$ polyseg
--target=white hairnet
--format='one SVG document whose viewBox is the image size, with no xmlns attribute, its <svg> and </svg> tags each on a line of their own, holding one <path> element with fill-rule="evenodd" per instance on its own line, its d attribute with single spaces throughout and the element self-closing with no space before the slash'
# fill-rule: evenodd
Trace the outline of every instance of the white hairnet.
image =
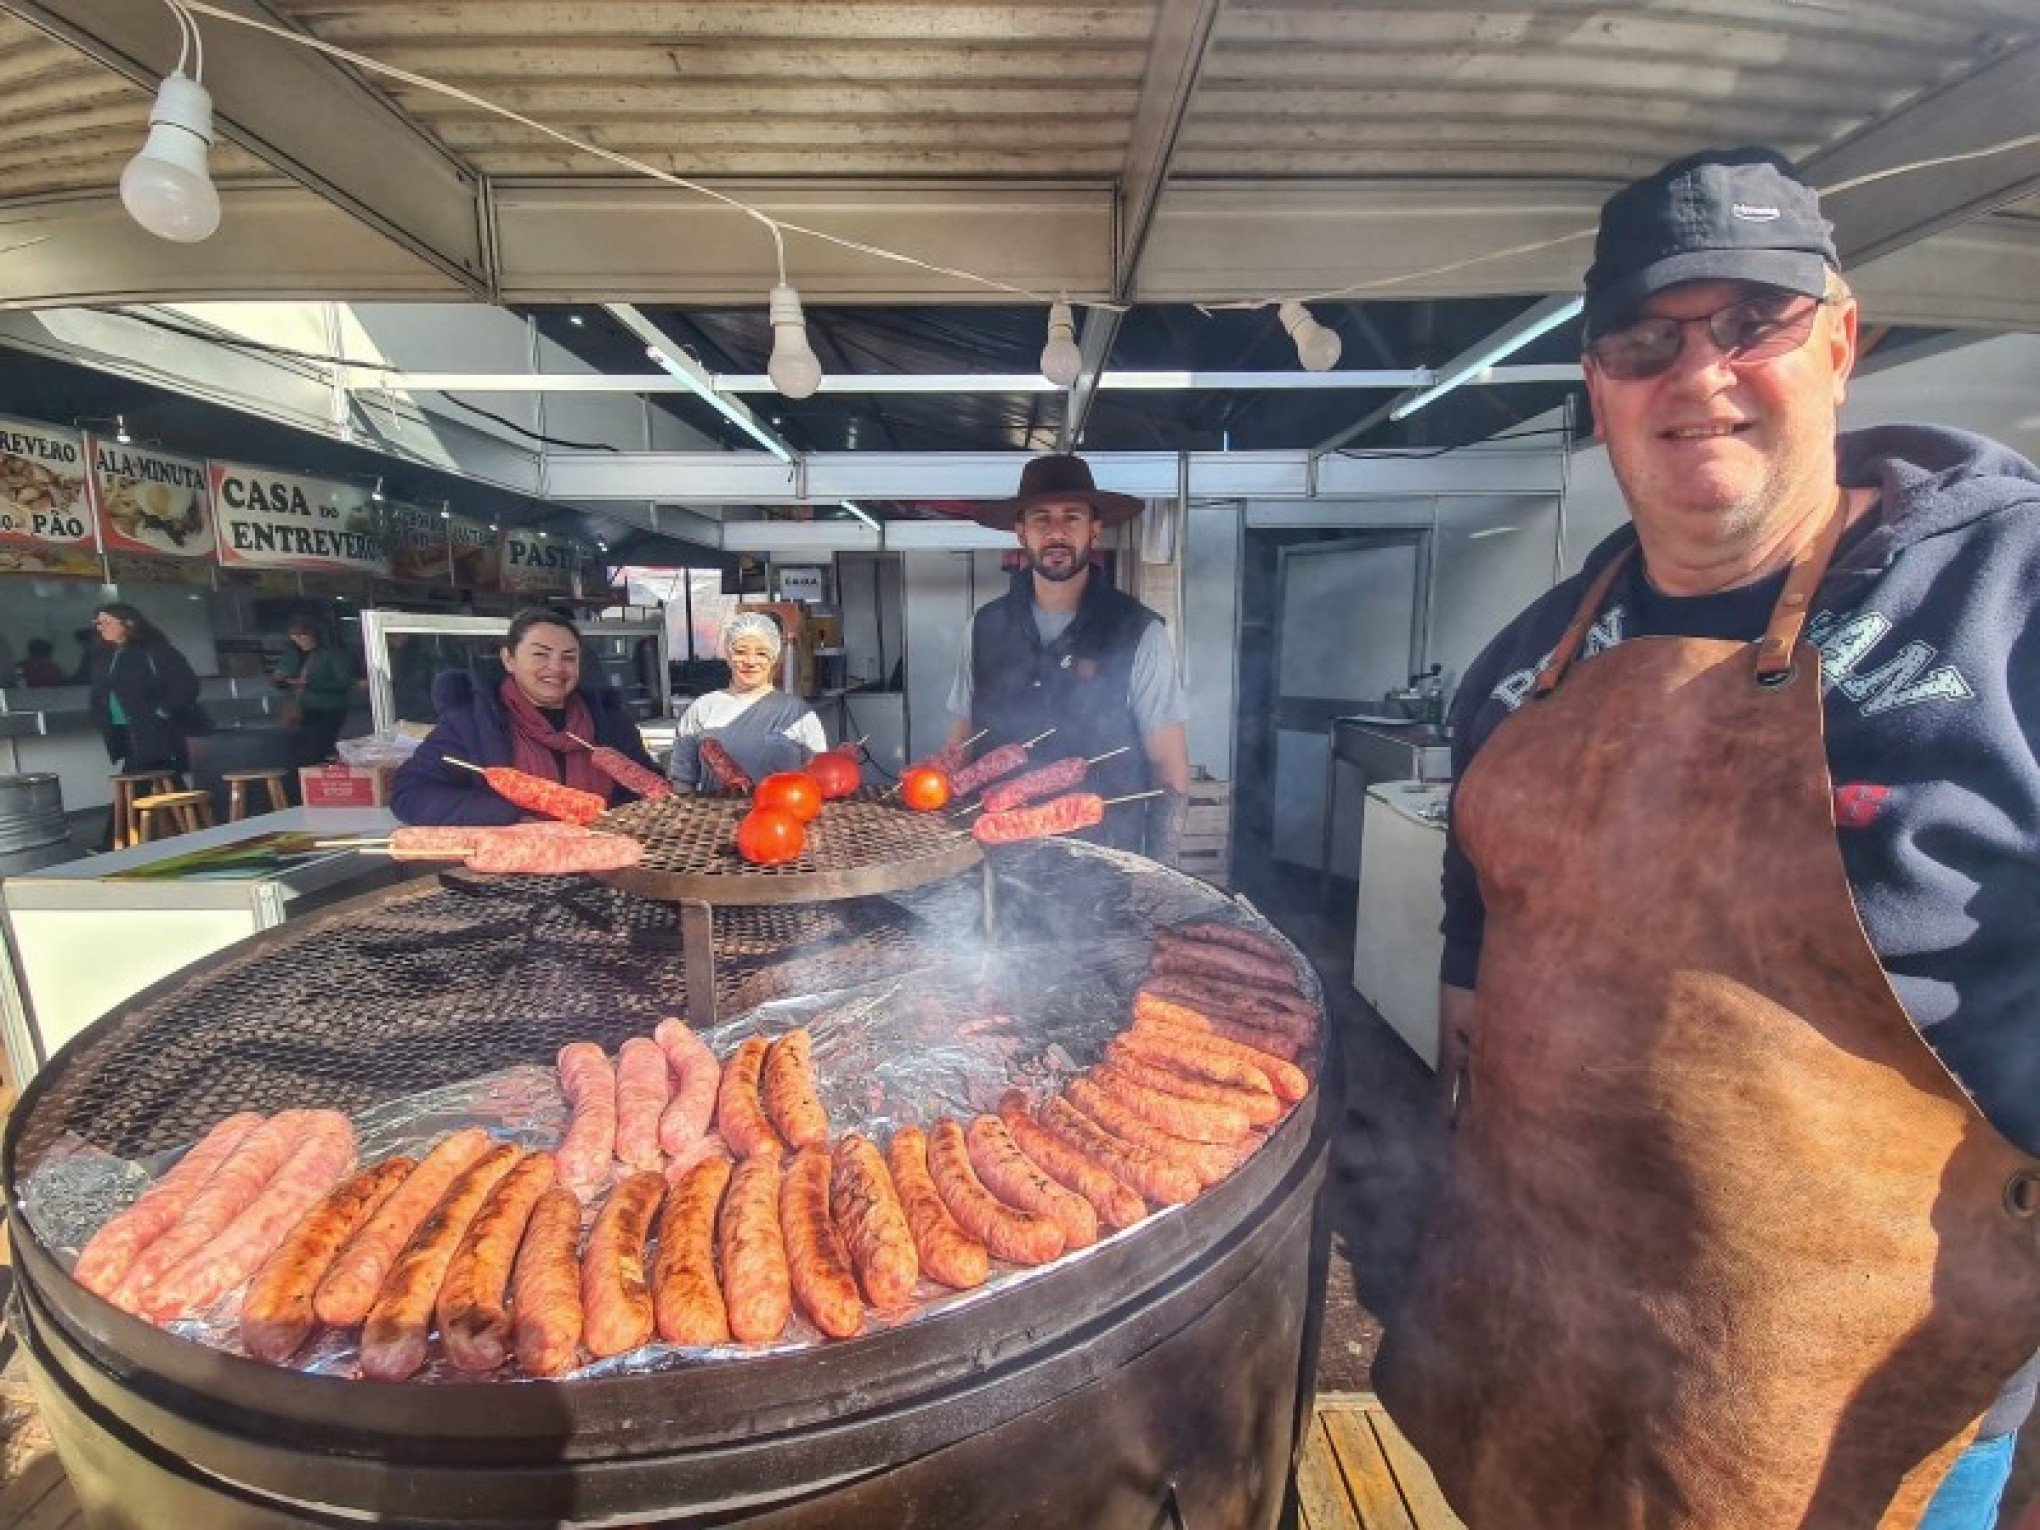
<svg viewBox="0 0 2040 1530">
<path fill-rule="evenodd" d="M 757 612 L 740 612 L 731 616 L 723 625 L 720 635 L 721 652 L 727 657 L 733 643 L 740 638 L 754 638 L 764 643 L 776 661 L 783 649 L 783 637 L 778 624 L 771 616 Z"/>
</svg>

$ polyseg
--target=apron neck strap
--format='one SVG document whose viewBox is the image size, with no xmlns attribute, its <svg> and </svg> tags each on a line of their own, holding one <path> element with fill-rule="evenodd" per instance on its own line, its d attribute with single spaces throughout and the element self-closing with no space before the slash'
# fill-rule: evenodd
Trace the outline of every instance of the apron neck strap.
<svg viewBox="0 0 2040 1530">
<path fill-rule="evenodd" d="M 1535 697 L 1544 697 L 1555 689 L 1569 669 L 1616 580 L 1627 567 L 1636 547 L 1633 542 L 1613 557 L 1589 587 L 1572 620 L 1550 658 L 1539 672 L 1533 691 Z"/>
<path fill-rule="evenodd" d="M 1789 672 L 1796 644 L 1809 614 L 1812 598 L 1825 574 L 1848 520 L 1846 490 L 1838 486 L 1834 506 L 1826 524 L 1796 555 L 1765 632 L 1757 644 L 1756 679 L 1776 683 Z M 1615 583 L 1627 567 L 1636 547 L 1634 542 L 1613 557 L 1589 587 L 1562 638 L 1539 673 L 1532 695 L 1547 696 L 1563 680 Z"/>
<path fill-rule="evenodd" d="M 1796 645 L 1809 614 L 1814 595 L 1827 570 L 1848 520 L 1847 491 L 1838 486 L 1834 505 L 1826 525 L 1800 550 L 1792 565 L 1757 652 L 1754 673 L 1756 680 L 1776 684 L 1789 675 Z"/>
</svg>

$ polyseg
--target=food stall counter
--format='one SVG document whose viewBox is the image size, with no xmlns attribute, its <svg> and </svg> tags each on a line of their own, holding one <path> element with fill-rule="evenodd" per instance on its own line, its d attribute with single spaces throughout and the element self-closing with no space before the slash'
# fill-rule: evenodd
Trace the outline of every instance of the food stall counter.
<svg viewBox="0 0 2040 1530">
<path fill-rule="evenodd" d="M 9 1065 L 18 1088 L 60 1047 L 114 1005 L 170 974 L 241 939 L 334 901 L 399 879 L 413 870 L 351 849 L 316 849 L 319 840 L 387 834 L 397 823 L 386 808 L 300 809 L 275 812 L 123 850 L 43 868 L 0 882 L 0 922 L 13 960 L 0 969 L 0 1010 Z"/>
</svg>

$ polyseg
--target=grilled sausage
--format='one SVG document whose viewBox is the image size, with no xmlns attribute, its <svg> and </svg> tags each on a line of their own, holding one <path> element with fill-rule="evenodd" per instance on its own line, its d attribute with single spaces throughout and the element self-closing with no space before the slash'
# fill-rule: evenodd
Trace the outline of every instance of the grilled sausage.
<svg viewBox="0 0 2040 1530">
<path fill-rule="evenodd" d="M 952 793 L 958 799 L 1022 768 L 1029 762 L 1029 750 L 1020 744 L 1007 744 L 991 749 L 971 763 L 953 772 L 951 776 Z"/>
<path fill-rule="evenodd" d="M 1220 978 L 1235 978 L 1278 989 L 1298 990 L 1297 974 L 1290 958 L 1197 939 L 1164 929 L 1154 933 L 1154 952 L 1157 958 L 1165 956 L 1175 959 L 1186 968 L 1206 971 Z"/>
<path fill-rule="evenodd" d="M 1094 1068 L 1089 1075 L 1093 1082 L 1111 1098 L 1157 1128 L 1176 1137 L 1202 1143 L 1231 1144 L 1244 1140 L 1251 1133 L 1251 1124 L 1243 1110 L 1231 1104 L 1194 1099 L 1159 1091 L 1131 1077 L 1127 1072 L 1108 1060 Z"/>
<path fill-rule="evenodd" d="M 1113 1066 L 1132 1080 L 1148 1088 L 1191 1100 L 1227 1105 L 1240 1111 L 1253 1126 L 1267 1126 L 1280 1118 L 1284 1108 L 1267 1083 L 1265 1075 L 1241 1065 L 1243 1072 L 1252 1074 L 1252 1082 L 1245 1085 L 1219 1083 L 1184 1072 L 1138 1046 L 1129 1035 L 1113 1037 L 1106 1054 Z"/>
<path fill-rule="evenodd" d="M 242 1302 L 240 1334 L 243 1346 L 254 1358 L 281 1365 L 304 1344 L 316 1324 L 311 1300 L 316 1287 L 342 1245 L 369 1218 L 412 1171 L 415 1160 L 399 1156 L 361 1170 L 330 1192 L 297 1226 L 257 1272 Z"/>
<path fill-rule="evenodd" d="M 746 1344 L 771 1343 L 780 1337 L 791 1314 L 791 1284 L 778 1207 L 782 1176 L 779 1153 L 770 1151 L 745 1158 L 735 1168 L 718 1218 L 718 1242 L 724 1294 L 731 1335 Z"/>
<path fill-rule="evenodd" d="M 762 1067 L 762 1096 L 770 1119 L 782 1140 L 793 1148 L 827 1147 L 829 1122 L 819 1097 L 812 1058 L 812 1036 L 804 1026 L 784 1034 L 771 1044 Z"/>
<path fill-rule="evenodd" d="M 754 1036 L 741 1044 L 721 1071 L 716 1113 L 717 1127 L 733 1155 L 743 1160 L 763 1153 L 777 1158 L 785 1147 L 767 1116 L 760 1093 L 762 1067 L 769 1047 L 764 1038 Z"/>
<path fill-rule="evenodd" d="M 615 1157 L 638 1170 L 658 1170 L 663 1162 L 658 1129 L 671 1092 L 667 1055 L 654 1039 L 634 1036 L 621 1044 L 617 1060 Z"/>
<path fill-rule="evenodd" d="M 1280 941 L 1242 924 L 1217 919 L 1188 922 L 1169 927 L 1168 933 L 1181 938 L 1231 947 L 1287 965 L 1290 959 L 1288 950 Z"/>
<path fill-rule="evenodd" d="M 418 1228 L 460 1175 L 490 1150 L 490 1138 L 481 1128 L 466 1128 L 441 1140 L 345 1245 L 316 1289 L 313 1308 L 320 1322 L 334 1326 L 349 1326 L 365 1320 L 394 1262 Z"/>
<path fill-rule="evenodd" d="M 459 1369 L 477 1372 L 494 1371 L 508 1357 L 511 1335 L 508 1290 L 515 1259 L 535 1207 L 556 1181 L 556 1165 L 552 1154 L 538 1151 L 525 1157 L 500 1180 L 467 1229 L 447 1271 L 434 1308 L 447 1359 Z"/>
<path fill-rule="evenodd" d="M 756 784 L 721 743 L 713 738 L 704 737 L 698 745 L 697 758 L 714 790 L 742 792 L 747 795 L 755 790 Z"/>
<path fill-rule="evenodd" d="M 1047 1100 L 1040 1115 L 1043 1126 L 1064 1142 L 1107 1169 L 1113 1176 L 1151 1201 L 1161 1204 L 1183 1204 L 1195 1199 L 1202 1187 L 1197 1177 L 1188 1167 L 1113 1136 L 1061 1098 Z"/>
<path fill-rule="evenodd" d="M 582 1266 L 584 1344 L 593 1356 L 604 1358 L 628 1352 L 649 1342 L 654 1331 L 654 1305 L 645 1269 L 646 1245 L 658 1207 L 667 1187 L 662 1174 L 641 1170 L 618 1183 L 597 1215 L 586 1246 Z"/>
<path fill-rule="evenodd" d="M 79 1283 L 95 1294 L 107 1298 L 120 1284 L 140 1252 L 176 1222 L 207 1181 L 248 1134 L 262 1123 L 262 1116 L 251 1111 L 231 1115 L 217 1123 L 160 1178 L 145 1188 L 135 1201 L 104 1224 L 85 1245 L 71 1273 Z"/>
<path fill-rule="evenodd" d="M 347 1118 L 334 1111 L 309 1111 L 296 1146 L 275 1174 L 217 1236 L 168 1269 L 140 1295 L 142 1311 L 157 1323 L 203 1308 L 239 1285 L 273 1252 L 289 1231 L 355 1164 L 355 1137 Z"/>
<path fill-rule="evenodd" d="M 491 766 L 482 770 L 484 780 L 491 789 L 517 807 L 543 817 L 583 825 L 590 823 L 608 809 L 607 797 L 572 787 L 505 766 Z"/>
<path fill-rule="evenodd" d="M 914 1240 L 921 1272 L 937 1282 L 959 1290 L 974 1288 L 989 1278 L 989 1253 L 984 1244 L 963 1230 L 948 1210 L 933 1183 L 927 1153 L 927 1135 L 918 1128 L 907 1127 L 896 1131 L 888 1147 L 887 1162 Z"/>
<path fill-rule="evenodd" d="M 444 1277 L 468 1227 L 499 1181 L 525 1156 L 522 1149 L 506 1142 L 490 1150 L 459 1176 L 410 1239 L 391 1270 L 365 1323 L 360 1348 L 361 1372 L 367 1379 L 401 1382 L 415 1373 L 425 1361 L 432 1314 Z"/>
<path fill-rule="evenodd" d="M 715 1269 L 715 1235 L 717 1214 L 733 1170 L 728 1156 L 717 1154 L 695 1164 L 670 1190 L 658 1225 L 658 1245 L 652 1281 L 656 1326 L 660 1337 L 668 1343 L 687 1347 L 726 1344 L 730 1337 L 727 1310 Z"/>
<path fill-rule="evenodd" d="M 580 1203 L 571 1190 L 557 1184 L 542 1196 L 533 1212 L 515 1262 L 511 1285 L 514 1342 L 518 1366 L 530 1375 L 554 1376 L 576 1365 L 583 1322 L 578 1256 L 582 1215 Z"/>
<path fill-rule="evenodd" d="M 1124 1036 L 1145 1035 L 1152 1046 L 1157 1032 L 1175 1031 L 1230 1040 L 1279 1061 L 1293 1063 L 1300 1050 L 1295 1042 L 1277 1033 L 1225 1020 L 1177 1001 L 1164 999 L 1144 990 L 1136 994 L 1133 1007 L 1134 1025 Z M 1254 1078 L 1270 1083 L 1267 1072 L 1242 1061 L 1235 1071 L 1244 1071 L 1241 1087 L 1252 1087 Z M 1214 1076 L 1200 1071 L 1200 1076 Z"/>
<path fill-rule="evenodd" d="M 1099 1163 L 1046 1128 L 1030 1114 L 1024 1096 L 1015 1091 L 1000 1100 L 998 1116 L 1026 1157 L 1061 1185 L 1084 1196 L 1103 1224 L 1118 1228 L 1130 1226 L 1147 1216 L 1147 1207 L 1139 1195 Z"/>
<path fill-rule="evenodd" d="M 1190 1170 L 1205 1189 L 1220 1182 L 1238 1165 L 1239 1154 L 1222 1146 L 1190 1141 L 1158 1128 L 1119 1102 L 1088 1077 L 1070 1079 L 1064 1090 L 1065 1100 L 1112 1135 Z"/>
<path fill-rule="evenodd" d="M 1062 1227 L 1053 1218 L 1005 1206 L 984 1187 L 972 1170 L 964 1129 L 950 1118 L 939 1119 L 928 1134 L 928 1171 L 939 1196 L 958 1224 L 995 1256 L 1017 1264 L 1037 1265 L 1049 1262 L 1062 1254 L 1066 1240 Z"/>
<path fill-rule="evenodd" d="M 1297 991 L 1279 993 L 1265 989 L 1251 990 L 1228 981 L 1163 969 L 1151 971 L 1141 984 L 1144 990 L 1207 1012 L 1259 1026 L 1291 1032 L 1299 1041 L 1310 1041 L 1317 1029 L 1317 1010 Z"/>
<path fill-rule="evenodd" d="M 643 799 L 658 799 L 672 795 L 672 789 L 664 778 L 640 765 L 618 751 L 605 746 L 597 746 L 590 751 L 590 761 L 601 772 L 633 794 Z"/>
<path fill-rule="evenodd" d="M 680 1020 L 670 1018 L 660 1021 L 653 1037 L 664 1053 L 672 1076 L 672 1094 L 659 1122 L 659 1144 L 665 1152 L 676 1156 L 707 1135 L 714 1116 L 721 1069 L 711 1049 Z"/>
<path fill-rule="evenodd" d="M 980 1115 L 971 1122 L 964 1135 L 971 1167 L 988 1190 L 1006 1205 L 1050 1219 L 1061 1228 L 1066 1248 L 1086 1247 L 1098 1241 L 1098 1214 L 1088 1201 L 1047 1177 L 1022 1151 L 997 1116 Z"/>
<path fill-rule="evenodd" d="M 908 1302 L 919 1277 L 919 1260 L 906 1214 L 883 1158 L 874 1143 L 854 1131 L 839 1137 L 833 1152 L 830 1212 L 852 1259 L 861 1288 L 872 1306 L 883 1312 Z"/>
<path fill-rule="evenodd" d="M 1104 817 L 1105 800 L 1094 793 L 1076 792 L 1041 803 L 1003 813 L 988 812 L 979 816 L 972 825 L 972 836 L 982 844 L 996 845 L 1073 832 L 1100 824 Z"/>
<path fill-rule="evenodd" d="M 558 1180 L 584 1201 L 598 1195 L 607 1182 L 615 1150 L 617 1119 L 616 1072 L 603 1049 L 591 1042 L 572 1042 L 561 1049 L 556 1063 L 560 1082 L 572 1115 L 555 1154 Z"/>
<path fill-rule="evenodd" d="M 1233 1079 L 1219 1077 L 1220 1064 L 1245 1064 L 1261 1072 L 1282 1102 L 1293 1105 L 1309 1094 L 1309 1076 L 1293 1064 L 1210 1031 L 1195 1028 L 1151 1010 L 1144 1011 L 1137 997 L 1132 1035 L 1143 1036 L 1157 1047 L 1166 1048 L 1170 1062 L 1223 1083 Z"/>
<path fill-rule="evenodd" d="M 128 1312 L 140 1312 L 143 1296 L 164 1273 L 219 1235 L 234 1218 L 250 1204 L 287 1158 L 310 1116 L 310 1111 L 294 1110 L 279 1113 L 248 1132 L 223 1159 L 187 1203 L 175 1222 L 138 1253 L 109 1299 Z"/>
<path fill-rule="evenodd" d="M 1137 1020 L 1144 1015 L 1230 1039 L 1293 1064 L 1315 1032 L 1315 1025 L 1303 1026 L 1290 1017 L 1265 1010 L 1246 1011 L 1201 1004 L 1174 986 L 1155 982 L 1137 992 L 1134 1009 Z"/>
<path fill-rule="evenodd" d="M 986 788 L 981 805 L 986 812 L 1006 812 L 1038 800 L 1066 792 L 1083 783 L 1089 763 L 1081 756 L 1073 756 L 1025 772 Z"/>
<path fill-rule="evenodd" d="M 619 834 L 591 832 L 572 837 L 558 836 L 484 839 L 465 858 L 466 869 L 481 874 L 568 875 L 623 870 L 641 863 L 645 849 L 640 841 Z"/>
<path fill-rule="evenodd" d="M 831 1158 L 826 1146 L 800 1148 L 786 1168 L 780 1195 L 780 1215 L 793 1294 L 814 1327 L 831 1338 L 849 1338 L 863 1329 L 863 1308 L 848 1254 L 834 1224 L 830 1209 Z"/>
</svg>

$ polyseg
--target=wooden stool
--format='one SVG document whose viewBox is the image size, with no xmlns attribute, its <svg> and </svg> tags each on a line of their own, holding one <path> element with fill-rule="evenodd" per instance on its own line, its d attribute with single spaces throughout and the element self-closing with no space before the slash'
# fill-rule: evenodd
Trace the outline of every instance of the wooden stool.
<svg viewBox="0 0 2040 1530">
<path fill-rule="evenodd" d="M 180 773 L 170 770 L 154 770 L 112 775 L 112 848 L 119 850 L 141 842 L 139 819 L 135 811 L 136 799 L 153 793 L 179 789 L 182 785 Z"/>
<path fill-rule="evenodd" d="M 229 822 L 239 822 L 247 816 L 249 790 L 252 786 L 266 784 L 270 811 L 285 811 L 290 805 L 285 783 L 289 772 L 280 768 L 223 773 L 221 779 L 229 788 Z"/>
<path fill-rule="evenodd" d="M 139 842 L 148 843 L 155 839 L 159 812 L 175 823 L 174 833 L 190 832 L 214 826 L 214 818 L 210 794 L 201 790 L 167 792 L 138 799 L 133 803 L 139 825 Z"/>
</svg>

